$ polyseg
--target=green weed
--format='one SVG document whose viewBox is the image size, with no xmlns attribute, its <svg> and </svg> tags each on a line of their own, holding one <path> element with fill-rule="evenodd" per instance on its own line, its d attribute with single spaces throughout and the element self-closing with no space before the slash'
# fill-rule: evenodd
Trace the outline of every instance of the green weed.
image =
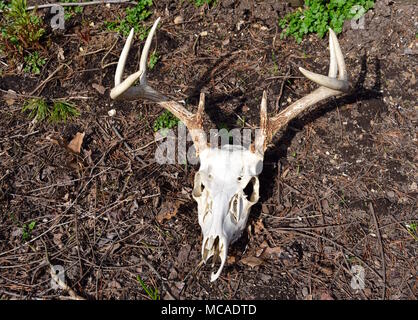
<svg viewBox="0 0 418 320">
<path fill-rule="evenodd" d="M 148 67 L 151 71 L 154 68 L 159 59 L 160 58 L 158 54 L 154 51 L 155 52 L 152 52 L 149 58 L 148 65 Z"/>
<path fill-rule="evenodd" d="M 311 33 L 315 33 L 321 38 L 327 33 L 328 28 L 332 28 L 337 34 L 341 32 L 345 20 L 354 18 L 358 19 L 374 6 L 374 1 L 364 0 L 330 0 L 326 1 L 320 0 L 306 0 L 305 2 L 304 9 L 300 8 L 293 12 L 288 14 L 278 22 L 283 30 L 281 34 L 281 38 L 292 36 L 300 43 L 304 35 Z"/>
<path fill-rule="evenodd" d="M 13 56 L 16 52 L 23 57 L 24 50 L 33 50 L 41 48 L 39 42 L 45 32 L 42 19 L 36 15 L 36 11 L 29 12 L 26 10 L 27 6 L 26 0 L 12 0 L 8 6 L 3 5 L 3 17 L 0 22 L 0 48 L 6 52 L 12 52 Z"/>
<path fill-rule="evenodd" d="M 32 233 L 36 225 L 36 223 L 37 222 L 33 221 L 28 224 L 29 225 L 25 224 L 22 227 L 22 237 L 23 241 L 27 241 L 30 240 Z"/>
<path fill-rule="evenodd" d="M 162 129 L 170 129 L 178 125 L 179 120 L 170 112 L 166 110 L 154 121 L 153 128 L 154 132 L 156 132 Z"/>
<path fill-rule="evenodd" d="M 137 280 L 140 284 L 144 290 L 150 298 L 150 299 L 155 300 L 160 300 L 160 296 L 157 288 L 151 288 L 146 285 L 139 275 L 137 276 Z"/>
<path fill-rule="evenodd" d="M 67 20 L 71 19 L 73 17 L 77 14 L 81 14 L 83 11 L 83 7 L 81 6 L 72 6 L 70 7 L 64 7 L 64 19 Z M 78 0 L 64 0 L 61 2 L 68 3 L 76 3 L 80 1 Z"/>
<path fill-rule="evenodd" d="M 406 224 L 406 226 L 407 230 L 410 235 L 417 241 L 418 241 L 417 224 L 416 222 L 412 222 L 408 224 Z"/>
<path fill-rule="evenodd" d="M 153 4 L 152 0 L 139 0 L 137 5 L 132 8 L 127 8 L 125 17 L 119 21 L 110 22 L 106 22 L 105 25 L 108 30 L 119 32 L 125 36 L 129 35 L 130 29 L 134 28 L 135 33 L 138 34 L 141 40 L 145 39 L 148 34 L 147 28 L 143 26 L 142 22 L 148 18 L 152 13 L 152 12 L 148 10 Z"/>
<path fill-rule="evenodd" d="M 42 121 L 47 120 L 51 122 L 66 122 L 70 118 L 79 116 L 80 114 L 76 107 L 68 102 L 62 101 L 55 101 L 51 104 L 52 103 L 47 103 L 45 99 L 41 98 L 35 98 L 29 100 L 25 102 L 21 112 L 29 112 L 29 117 L 34 119 L 38 122 Z"/>
<path fill-rule="evenodd" d="M 192 2 L 193 2 L 195 6 L 199 7 L 203 5 L 208 4 L 209 8 L 210 7 L 216 4 L 216 0 L 192 0 Z"/>
<path fill-rule="evenodd" d="M 34 75 L 40 74 L 41 69 L 44 64 L 46 63 L 45 59 L 40 56 L 37 50 L 35 52 L 27 54 L 29 55 L 24 56 L 25 65 L 24 70 L 24 72 L 29 73 L 36 74 Z"/>
</svg>

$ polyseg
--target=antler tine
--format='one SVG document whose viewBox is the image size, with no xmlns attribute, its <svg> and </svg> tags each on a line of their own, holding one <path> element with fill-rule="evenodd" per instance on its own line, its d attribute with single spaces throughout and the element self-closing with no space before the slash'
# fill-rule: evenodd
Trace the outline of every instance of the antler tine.
<svg viewBox="0 0 418 320">
<path fill-rule="evenodd" d="M 320 85 L 331 89 L 340 91 L 347 92 L 349 88 L 347 73 L 344 60 L 343 55 L 336 36 L 332 29 L 329 29 L 329 41 L 330 59 L 330 63 L 329 76 L 325 76 L 311 72 L 301 67 L 299 69 L 303 75 L 312 81 Z M 339 72 L 338 79 L 334 77 L 336 77 L 336 68 Z"/>
<path fill-rule="evenodd" d="M 183 106 L 177 102 L 169 99 L 165 96 L 148 85 L 146 76 L 147 70 L 147 60 L 153 37 L 156 31 L 160 18 L 158 18 L 154 23 L 150 31 L 141 54 L 140 63 L 140 70 L 130 75 L 122 82 L 122 78 L 127 58 L 134 36 L 134 29 L 131 30 L 120 56 L 115 73 L 115 86 L 110 93 L 110 98 L 115 99 L 132 100 L 142 98 L 155 102 L 172 113 L 185 124 L 189 130 L 195 145 L 197 155 L 207 146 L 206 137 L 203 131 L 203 124 L 202 117 L 204 110 L 204 96 L 202 93 L 198 110 L 196 115 L 189 111 Z M 133 85 L 139 78 L 139 85 L 133 87 Z"/>
<path fill-rule="evenodd" d="M 131 29 L 130 33 L 120 56 L 115 74 L 115 88 L 112 89 L 110 95 L 112 99 L 115 99 L 123 95 L 126 91 L 130 89 L 135 82 L 140 78 L 140 84 L 146 86 L 146 71 L 148 55 L 152 40 L 159 22 L 161 18 L 158 18 L 154 23 L 149 33 L 147 38 L 141 55 L 140 64 L 140 69 L 135 73 L 129 76 L 121 83 L 122 76 L 124 71 L 125 65 L 132 42 L 134 34 L 134 29 Z"/>
<path fill-rule="evenodd" d="M 256 145 L 258 152 L 264 153 L 273 137 L 279 130 L 304 111 L 311 106 L 327 98 L 340 95 L 349 91 L 349 82 L 343 55 L 337 37 L 333 31 L 329 28 L 329 39 L 330 61 L 328 76 L 317 74 L 300 67 L 299 69 L 303 75 L 312 81 L 320 85 L 320 87 L 304 97 L 296 101 L 274 117 L 266 120 L 267 117 L 264 104 L 266 100 L 263 93 L 262 107 L 260 111 L 261 119 L 261 136 L 264 140 L 261 145 L 261 139 L 256 140 Z"/>
</svg>

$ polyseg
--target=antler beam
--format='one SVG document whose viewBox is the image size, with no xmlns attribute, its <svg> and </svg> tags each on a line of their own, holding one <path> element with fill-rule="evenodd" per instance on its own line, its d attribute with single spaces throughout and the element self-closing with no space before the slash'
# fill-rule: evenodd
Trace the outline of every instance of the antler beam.
<svg viewBox="0 0 418 320">
<path fill-rule="evenodd" d="M 340 95 L 349 91 L 349 82 L 343 55 L 337 38 L 332 29 L 329 29 L 329 39 L 330 63 L 328 76 L 317 74 L 309 71 L 301 67 L 299 69 L 304 76 L 314 82 L 320 85 L 320 87 L 304 97 L 298 100 L 272 118 L 268 118 L 267 111 L 267 96 L 264 91 L 260 111 L 260 126 L 262 134 L 256 142 L 258 148 L 258 152 L 264 153 L 275 134 L 293 119 L 313 105 L 327 98 Z"/>
</svg>

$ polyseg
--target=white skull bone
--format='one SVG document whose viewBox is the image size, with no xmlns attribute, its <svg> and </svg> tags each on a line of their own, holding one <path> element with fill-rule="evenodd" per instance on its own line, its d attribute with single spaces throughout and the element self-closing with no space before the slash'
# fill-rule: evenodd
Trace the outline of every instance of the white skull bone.
<svg viewBox="0 0 418 320">
<path fill-rule="evenodd" d="M 201 164 L 199 170 L 195 175 L 193 197 L 198 203 L 198 218 L 203 234 L 202 257 L 205 264 L 212 256 L 213 268 L 219 257 L 221 262 L 217 272 L 211 274 L 211 281 L 215 281 L 220 275 L 226 260 L 229 245 L 238 239 L 245 228 L 248 219 L 250 208 L 259 200 L 259 182 L 257 176 L 261 173 L 263 160 L 258 154 L 238 145 L 225 145 L 221 148 L 207 148 L 200 155 Z"/>
</svg>

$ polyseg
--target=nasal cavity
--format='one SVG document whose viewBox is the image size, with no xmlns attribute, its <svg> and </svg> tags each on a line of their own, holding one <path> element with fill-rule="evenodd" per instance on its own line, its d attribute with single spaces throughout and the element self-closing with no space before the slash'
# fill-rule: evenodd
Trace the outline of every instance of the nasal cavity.
<svg viewBox="0 0 418 320">
<path fill-rule="evenodd" d="M 248 200 L 251 200 L 251 197 L 254 191 L 255 178 L 254 177 L 250 179 L 250 180 L 246 186 L 243 190 L 244 194 L 246 195 Z"/>
</svg>

